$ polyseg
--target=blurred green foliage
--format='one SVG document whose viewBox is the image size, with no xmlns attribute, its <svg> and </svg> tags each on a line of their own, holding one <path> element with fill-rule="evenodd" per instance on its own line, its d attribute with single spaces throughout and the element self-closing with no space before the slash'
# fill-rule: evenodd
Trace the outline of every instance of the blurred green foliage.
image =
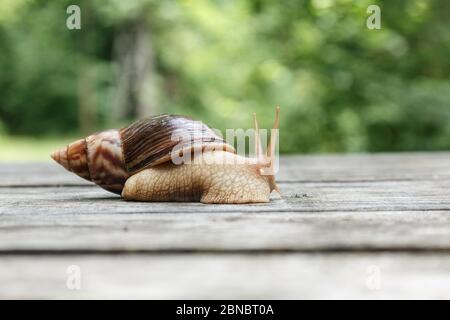
<svg viewBox="0 0 450 320">
<path fill-rule="evenodd" d="M 446 0 L 389 1 L 361 0 L 285 0 L 210 1 L 206 0 L 166 1 L 109 0 L 87 1 L 0 0 L 0 128 L 5 134 L 43 136 L 80 133 L 80 74 L 90 74 L 95 90 L 95 98 L 90 102 L 94 111 L 96 129 L 125 123 L 132 119 L 116 119 L 113 107 L 117 87 L 118 65 L 112 53 L 116 34 L 133 20 L 143 21 L 148 29 L 154 52 L 154 82 L 158 111 L 191 115 L 218 129 L 251 127 L 251 113 L 256 111 L 263 127 L 271 127 L 275 105 L 282 106 L 280 145 L 281 152 L 339 152 L 429 150 L 450 150 L 450 2 Z M 82 30 L 66 29 L 66 9 L 71 3 L 81 6 Z M 371 3 L 381 6 L 381 30 L 369 30 L 366 26 L 367 8 Z"/>
</svg>

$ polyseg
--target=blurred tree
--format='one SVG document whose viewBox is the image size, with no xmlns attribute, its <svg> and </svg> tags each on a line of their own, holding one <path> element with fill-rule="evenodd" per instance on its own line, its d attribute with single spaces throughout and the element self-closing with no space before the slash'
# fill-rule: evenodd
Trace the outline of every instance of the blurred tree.
<svg viewBox="0 0 450 320">
<path fill-rule="evenodd" d="M 154 100 L 153 87 L 154 68 L 153 63 L 153 51 L 151 37 L 148 26 L 145 22 L 145 18 L 139 17 L 131 21 L 128 21 L 126 26 L 123 26 L 115 38 L 114 44 L 116 56 L 119 66 L 119 79 L 117 87 L 117 95 L 115 112 L 116 120 L 123 117 L 130 118 L 141 118 L 149 116 L 158 112 L 157 104 Z"/>
</svg>

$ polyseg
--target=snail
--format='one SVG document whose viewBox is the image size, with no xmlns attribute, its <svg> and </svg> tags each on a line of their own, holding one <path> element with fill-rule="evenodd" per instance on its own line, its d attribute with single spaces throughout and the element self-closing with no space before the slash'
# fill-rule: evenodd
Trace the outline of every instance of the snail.
<svg viewBox="0 0 450 320">
<path fill-rule="evenodd" d="M 66 169 L 89 181 L 111 192 L 122 195 L 122 199 L 136 201 L 199 201 L 203 203 L 251 203 L 268 202 L 272 191 L 280 192 L 275 182 L 274 157 L 279 118 L 279 107 L 277 107 L 274 128 L 265 154 L 263 153 L 256 114 L 253 114 L 255 130 L 255 157 L 244 157 L 237 154 L 233 146 L 227 143 L 210 128 L 204 124 L 184 116 L 163 114 L 135 122 L 128 126 L 119 130 L 109 130 L 93 134 L 83 139 L 78 140 L 52 153 L 51 157 Z M 179 163 L 180 157 L 189 159 Z M 202 156 L 187 157 L 193 154 Z"/>
</svg>

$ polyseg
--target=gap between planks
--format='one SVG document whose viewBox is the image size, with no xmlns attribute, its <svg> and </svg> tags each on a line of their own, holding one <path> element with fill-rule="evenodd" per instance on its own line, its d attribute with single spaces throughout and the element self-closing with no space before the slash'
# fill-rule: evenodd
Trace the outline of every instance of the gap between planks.
<svg viewBox="0 0 450 320">
<path fill-rule="evenodd" d="M 425 182 L 442 181 L 446 181 L 450 180 L 450 177 L 443 177 L 438 179 L 434 178 L 381 178 L 353 180 L 349 179 L 348 180 L 342 179 L 326 179 L 316 180 L 312 179 L 304 180 L 277 180 L 277 184 L 306 184 L 329 183 L 341 183 L 345 184 L 360 183 L 366 183 L 389 182 Z M 28 183 L 30 184 L 0 184 L 0 189 L 15 188 L 68 188 L 94 188 L 92 187 L 100 188 L 97 185 L 88 183 L 69 183 L 57 184 L 53 183 L 43 184 L 42 183 L 38 184 Z"/>
<path fill-rule="evenodd" d="M 314 255 L 319 254 L 349 255 L 353 254 L 357 255 L 362 254 L 372 254 L 376 255 L 383 254 L 408 254 L 433 255 L 437 254 L 446 255 L 450 255 L 450 248 L 445 247 L 439 248 L 402 247 L 326 247 L 321 248 L 299 248 L 291 249 L 287 248 L 279 249 L 192 249 L 178 248 L 156 249 L 133 249 L 129 250 L 113 249 L 100 250 L 96 249 L 19 249 L 8 250 L 0 249 L 0 256 L 70 256 L 74 255 L 85 256 L 149 256 L 174 255 L 181 256 L 186 255 L 190 256 L 195 255 L 234 256 L 234 255 L 257 256 L 289 255 L 304 254 L 310 254 Z"/>
</svg>

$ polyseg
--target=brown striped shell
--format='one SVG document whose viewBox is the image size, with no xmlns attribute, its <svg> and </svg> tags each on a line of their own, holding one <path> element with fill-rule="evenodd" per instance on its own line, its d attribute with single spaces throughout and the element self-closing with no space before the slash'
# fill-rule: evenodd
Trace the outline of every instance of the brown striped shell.
<svg viewBox="0 0 450 320">
<path fill-rule="evenodd" d="M 83 139 L 78 140 L 52 153 L 51 157 L 66 169 L 85 179 L 93 182 L 105 189 L 114 193 L 121 194 L 125 181 L 132 175 L 146 168 L 158 165 L 171 160 L 171 152 L 175 146 L 182 146 L 184 152 L 205 147 L 222 150 L 235 153 L 234 148 L 227 143 L 205 124 L 183 116 L 169 115 L 161 115 L 138 121 L 120 130 L 109 130 L 93 134 Z"/>
</svg>

